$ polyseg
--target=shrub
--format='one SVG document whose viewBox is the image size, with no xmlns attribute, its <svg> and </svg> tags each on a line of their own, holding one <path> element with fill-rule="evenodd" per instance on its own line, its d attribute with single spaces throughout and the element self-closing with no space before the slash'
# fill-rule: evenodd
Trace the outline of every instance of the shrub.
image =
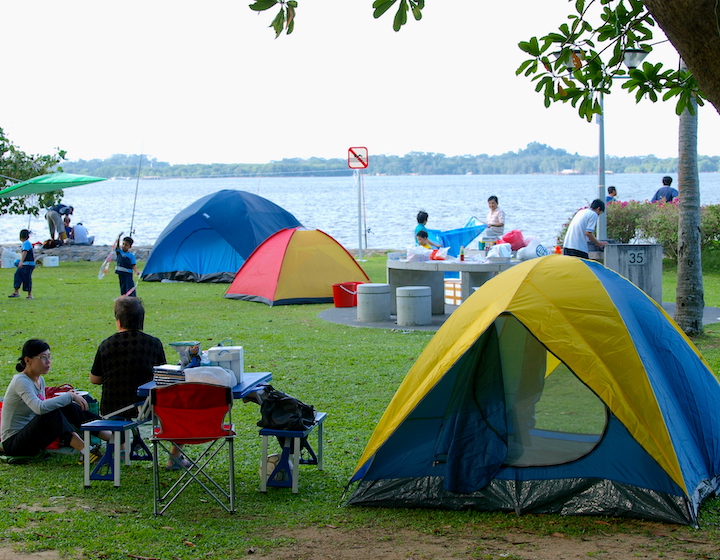
<svg viewBox="0 0 720 560">
<path fill-rule="evenodd" d="M 678 250 L 678 223 L 679 217 L 678 204 L 677 200 L 670 203 L 648 203 L 649 209 L 648 213 L 640 219 L 638 224 L 640 232 L 643 238 L 650 239 L 662 245 L 665 256 L 674 261 L 677 260 Z"/>
<path fill-rule="evenodd" d="M 659 204 L 646 204 L 650 207 L 650 211 L 639 223 L 639 229 L 644 237 L 655 241 L 663 245 L 665 255 L 672 260 L 677 260 L 678 248 L 679 207 L 677 200 L 671 203 Z M 711 254 L 720 250 L 720 205 L 708 205 L 700 207 L 701 249 L 703 253 L 703 261 L 709 258 Z"/>
<path fill-rule="evenodd" d="M 701 232 L 702 230 L 701 242 L 703 250 L 716 250 L 720 249 L 720 205 L 701 206 Z"/>
<path fill-rule="evenodd" d="M 607 225 L 607 231 L 608 239 L 616 240 L 622 243 L 628 243 L 638 235 L 640 220 L 651 211 L 650 204 L 631 200 L 632 201 L 615 202 L 611 202 L 606 205 Z"/>
</svg>

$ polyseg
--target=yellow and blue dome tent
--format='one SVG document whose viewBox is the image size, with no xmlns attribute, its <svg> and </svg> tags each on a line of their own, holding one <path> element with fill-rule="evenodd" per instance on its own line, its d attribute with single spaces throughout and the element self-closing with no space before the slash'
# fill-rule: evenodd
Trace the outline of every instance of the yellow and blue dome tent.
<svg viewBox="0 0 720 560">
<path fill-rule="evenodd" d="M 720 385 L 702 356 L 662 308 L 630 282 L 597 262 L 553 255 L 523 262 L 481 286 L 441 327 L 404 379 L 371 436 L 350 483 L 356 483 L 348 504 L 368 506 L 500 510 L 522 513 L 593 514 L 633 517 L 695 525 L 701 501 L 718 491 L 720 467 Z"/>
</svg>

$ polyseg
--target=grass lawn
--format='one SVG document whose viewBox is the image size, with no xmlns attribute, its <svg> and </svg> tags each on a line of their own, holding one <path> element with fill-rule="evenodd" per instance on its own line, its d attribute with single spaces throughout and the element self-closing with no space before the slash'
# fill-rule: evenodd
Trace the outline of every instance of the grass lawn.
<svg viewBox="0 0 720 560">
<path fill-rule="evenodd" d="M 28 550 L 54 549 L 73 557 L 113 559 L 129 558 L 248 558 L 251 550 L 267 552 L 288 542 L 276 530 L 296 526 L 377 528 L 383 530 L 409 529 L 431 534 L 478 531 L 491 537 L 511 528 L 540 535 L 564 534 L 572 538 L 604 532 L 629 533 L 649 531 L 642 521 L 569 517 L 470 512 L 342 507 L 344 489 L 370 435 L 402 378 L 435 333 L 346 327 L 317 319 L 317 314 L 331 304 L 274 307 L 222 298 L 227 284 L 141 283 L 137 288 L 147 307 L 145 330 L 164 341 L 168 360 L 176 361 L 168 342 L 197 339 L 205 349 L 227 339 L 245 348 L 245 370 L 273 372 L 273 385 L 326 412 L 325 471 L 303 466 L 298 496 L 285 489 L 259 493 L 258 471 L 261 441 L 256 426 L 260 411 L 255 404 L 239 404 L 232 410 L 238 434 L 236 444 L 237 514 L 231 517 L 193 488 L 158 519 L 152 515 L 152 481 L 150 464 L 140 463 L 123 468 L 120 489 L 107 482 L 94 482 L 90 489 L 83 488 L 82 469 L 73 457 L 56 454 L 40 464 L 0 466 L 0 540 L 6 544 L 14 542 Z M 53 363 L 47 385 L 72 384 L 99 397 L 100 389 L 89 384 L 88 374 L 98 344 L 116 330 L 111 306 L 119 291 L 116 275 L 97 280 L 98 263 L 63 263 L 57 268 L 39 267 L 34 276 L 34 300 L 0 298 L 0 386 L 5 387 L 13 374 L 21 346 L 29 338 L 45 338 L 51 346 Z M 720 499 L 707 501 L 696 538 L 717 543 L 720 550 Z M 720 370 L 720 337 L 714 324 L 696 342 L 715 371 Z M 706 305 L 720 307 L 720 274 L 705 274 Z M 363 265 L 373 281 L 385 281 L 385 257 L 373 256 Z M 673 272 L 664 273 L 664 300 L 674 301 Z M 0 285 L 11 291 L 13 269 L 0 269 Z"/>
</svg>

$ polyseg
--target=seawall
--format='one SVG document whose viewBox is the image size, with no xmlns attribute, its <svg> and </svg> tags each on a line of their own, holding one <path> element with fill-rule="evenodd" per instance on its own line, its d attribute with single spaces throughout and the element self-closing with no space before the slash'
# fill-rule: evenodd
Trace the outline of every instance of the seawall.
<svg viewBox="0 0 720 560">
<path fill-rule="evenodd" d="M 45 256 L 57 256 L 60 261 L 68 261 L 72 262 L 85 261 L 103 261 L 112 250 L 112 246 L 108 245 L 66 245 L 52 249 L 47 249 L 37 248 L 34 250 L 36 259 L 40 259 Z M 133 248 L 133 252 L 138 260 L 147 260 L 152 247 L 137 246 Z M 17 253 L 20 251 L 20 244 L 6 244 L 0 246 L 0 248 L 6 248 Z"/>
</svg>

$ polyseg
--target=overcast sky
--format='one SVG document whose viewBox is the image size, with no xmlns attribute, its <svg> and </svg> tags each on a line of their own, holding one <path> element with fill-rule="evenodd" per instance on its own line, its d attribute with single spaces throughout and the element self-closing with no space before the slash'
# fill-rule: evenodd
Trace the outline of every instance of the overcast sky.
<svg viewBox="0 0 720 560">
<path fill-rule="evenodd" d="M 104 158 L 116 153 L 142 153 L 170 163 L 253 163 L 292 157 L 346 158 L 350 146 L 366 146 L 370 153 L 403 155 L 414 150 L 456 155 L 514 152 L 535 141 L 589 156 L 598 154 L 598 125 L 581 120 L 570 105 L 545 108 L 530 79 L 514 75 L 524 56 L 516 43 L 553 30 L 563 21 L 571 5 L 565 0 L 461 0 L 428 2 L 421 22 L 410 21 L 400 33 L 392 32 L 392 15 L 372 19 L 372 0 L 300 0 L 294 34 L 276 39 L 268 26 L 276 10 L 257 15 L 248 8 L 249 0 L 124 0 L 118 3 L 101 0 L 24 0 L 3 5 L 3 86 L 0 92 L 0 125 L 15 144 L 28 153 L 50 153 L 56 146 L 68 151 L 69 160 Z M 635 103 L 632 97 L 619 89 L 605 100 L 606 155 L 676 157 L 678 120 L 672 103 Z M 720 117 L 710 105 L 700 110 L 699 154 L 718 155 Z M 671 45 L 660 45 L 648 60 L 678 63 Z"/>
</svg>

